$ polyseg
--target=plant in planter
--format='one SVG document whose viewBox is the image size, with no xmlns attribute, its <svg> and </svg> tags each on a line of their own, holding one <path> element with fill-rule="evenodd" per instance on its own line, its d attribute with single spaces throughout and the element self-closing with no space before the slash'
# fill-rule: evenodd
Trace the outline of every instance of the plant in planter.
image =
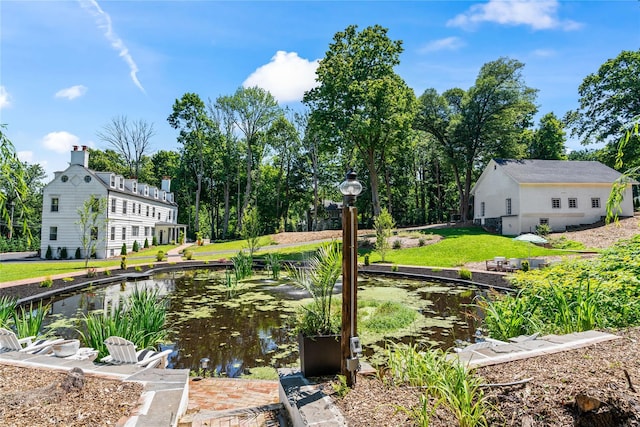
<svg viewBox="0 0 640 427">
<path fill-rule="evenodd" d="M 298 286 L 306 290 L 312 296 L 312 302 L 302 307 L 297 319 L 296 330 L 298 334 L 299 348 L 302 374 L 307 377 L 311 376 L 328 375 L 339 373 L 341 357 L 340 346 L 340 318 L 339 313 L 332 313 L 332 298 L 335 285 L 341 274 L 341 252 L 336 241 L 320 247 L 314 256 L 309 259 L 306 267 L 299 267 L 288 271 L 293 282 Z"/>
</svg>

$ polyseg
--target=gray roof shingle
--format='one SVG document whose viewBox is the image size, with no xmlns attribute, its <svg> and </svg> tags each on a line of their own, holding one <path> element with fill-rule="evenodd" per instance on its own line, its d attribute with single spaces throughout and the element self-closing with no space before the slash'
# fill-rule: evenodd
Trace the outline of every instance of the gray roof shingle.
<svg viewBox="0 0 640 427">
<path fill-rule="evenodd" d="M 554 160 L 531 160 L 493 159 L 497 164 L 501 166 L 505 173 L 514 179 L 517 183 L 611 183 L 622 175 L 613 169 L 597 161 L 576 161 Z"/>
</svg>

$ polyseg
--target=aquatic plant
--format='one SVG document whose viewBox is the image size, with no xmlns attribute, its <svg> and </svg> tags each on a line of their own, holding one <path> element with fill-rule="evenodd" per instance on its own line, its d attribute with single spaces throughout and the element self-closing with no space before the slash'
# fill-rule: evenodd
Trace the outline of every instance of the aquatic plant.
<svg viewBox="0 0 640 427">
<path fill-rule="evenodd" d="M 14 325 L 18 336 L 21 337 L 38 336 L 45 316 L 50 309 L 50 305 L 43 306 L 41 300 L 35 308 L 34 307 L 33 303 L 30 303 L 28 308 L 25 306 L 20 306 L 13 312 Z"/>
<path fill-rule="evenodd" d="M 5 295 L 0 296 L 0 327 L 7 327 L 9 323 L 9 320 L 13 317 L 16 307 L 17 300 L 15 298 Z"/>
</svg>

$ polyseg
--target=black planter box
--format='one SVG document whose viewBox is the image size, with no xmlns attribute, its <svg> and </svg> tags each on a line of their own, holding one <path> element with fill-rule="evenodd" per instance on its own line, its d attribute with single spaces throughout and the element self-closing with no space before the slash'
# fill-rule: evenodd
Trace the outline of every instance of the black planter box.
<svg viewBox="0 0 640 427">
<path fill-rule="evenodd" d="M 312 336 L 305 336 L 299 334 L 298 339 L 301 370 L 304 377 L 308 377 L 339 374 L 341 370 L 341 335 Z"/>
</svg>

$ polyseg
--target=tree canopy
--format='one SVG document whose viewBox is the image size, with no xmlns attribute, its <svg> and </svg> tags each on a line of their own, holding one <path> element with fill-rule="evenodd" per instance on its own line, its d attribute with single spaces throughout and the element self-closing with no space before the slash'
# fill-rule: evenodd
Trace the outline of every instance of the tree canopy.
<svg viewBox="0 0 640 427">
<path fill-rule="evenodd" d="M 408 138 L 416 104 L 413 92 L 393 69 L 400 61 L 399 57 L 402 51 L 402 42 L 391 40 L 387 34 L 388 30 L 378 25 L 368 27 L 359 32 L 354 24 L 335 34 L 333 41 L 317 69 L 317 81 L 321 84 L 304 95 L 304 102 L 310 107 L 313 120 L 323 131 L 323 137 L 334 144 L 335 150 L 343 153 L 347 165 L 352 166 L 354 150 L 358 154 L 368 170 L 371 189 L 373 212 L 376 217 L 381 211 L 379 192 L 379 171 L 386 154 L 395 145 Z"/>
</svg>

